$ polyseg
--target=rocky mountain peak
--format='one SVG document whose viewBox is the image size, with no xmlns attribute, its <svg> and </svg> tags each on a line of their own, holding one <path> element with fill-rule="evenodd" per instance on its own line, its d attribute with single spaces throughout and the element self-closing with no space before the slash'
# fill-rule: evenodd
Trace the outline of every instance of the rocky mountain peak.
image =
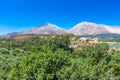
<svg viewBox="0 0 120 80">
<path fill-rule="evenodd" d="M 61 34 L 68 33 L 76 35 L 91 35 L 106 34 L 120 34 L 120 27 L 115 27 L 101 24 L 97 24 L 92 22 L 83 21 L 85 22 L 81 22 L 77 24 L 72 28 L 69 30 L 65 30 L 59 27 L 54 24 L 49 23 L 45 23 L 44 25 L 36 27 L 30 28 L 32 29 L 25 30 L 21 32 L 16 33 L 19 34 Z M 11 33 L 10 35 L 12 35 Z"/>
<path fill-rule="evenodd" d="M 96 25 L 96 23 L 84 21 L 84 22 L 79 23 L 79 24 L 84 25 Z"/>
<path fill-rule="evenodd" d="M 65 33 L 65 30 L 64 30 L 60 28 L 54 24 L 48 23 L 47 23 L 42 26 L 35 27 L 31 29 L 23 31 L 23 32 L 20 33 L 22 34 L 61 34 Z"/>
<path fill-rule="evenodd" d="M 77 35 L 93 35 L 100 34 L 109 33 L 108 30 L 107 31 L 104 27 L 106 26 L 103 25 L 90 22 L 83 22 L 79 23 L 73 27 L 73 28 L 68 31 L 70 33 Z"/>
<path fill-rule="evenodd" d="M 62 29 L 54 24 L 48 23 L 46 23 L 42 26 L 40 27 L 46 27 L 51 28 Z"/>
</svg>

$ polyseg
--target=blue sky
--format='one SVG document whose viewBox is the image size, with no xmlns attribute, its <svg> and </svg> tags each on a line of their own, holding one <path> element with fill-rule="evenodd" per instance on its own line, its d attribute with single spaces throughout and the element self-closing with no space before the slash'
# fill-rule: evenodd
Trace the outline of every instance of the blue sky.
<svg viewBox="0 0 120 80">
<path fill-rule="evenodd" d="M 116 26 L 120 26 L 120 0 L 0 0 L 0 35 L 3 34 L 11 32 L 21 31 L 32 27 L 42 25 L 45 23 L 49 22 L 57 25 L 63 28 L 68 29 L 72 27 L 78 23 L 82 21 L 88 21 L 103 24 Z"/>
</svg>

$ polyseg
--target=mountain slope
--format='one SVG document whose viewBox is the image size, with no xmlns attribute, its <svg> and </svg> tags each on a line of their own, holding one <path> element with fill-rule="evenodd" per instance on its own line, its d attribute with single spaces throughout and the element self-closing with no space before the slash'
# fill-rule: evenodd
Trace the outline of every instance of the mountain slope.
<svg viewBox="0 0 120 80">
<path fill-rule="evenodd" d="M 20 34 L 61 34 L 68 33 L 76 35 L 86 35 L 84 36 L 89 35 L 98 35 L 105 34 L 105 36 L 110 35 L 110 37 L 112 33 L 112 35 L 115 34 L 113 35 L 117 34 L 115 35 L 120 35 L 120 27 L 111 26 L 100 24 L 93 23 L 89 22 L 83 22 L 79 23 L 69 30 L 66 30 L 62 29 L 55 25 L 50 23 L 45 24 L 45 25 L 32 28 L 21 32 L 11 33 L 10 33 L 4 36 L 10 36 Z"/>
<path fill-rule="evenodd" d="M 68 33 L 71 33 L 77 35 L 91 35 L 104 34 L 120 34 L 120 28 L 118 27 L 114 27 L 105 25 L 99 24 L 88 22 L 82 22 L 78 24 L 73 27 L 72 29 L 68 30 Z"/>
<path fill-rule="evenodd" d="M 105 27 L 105 29 L 109 31 L 111 33 L 116 34 L 120 34 L 120 27 L 116 26 L 118 27 L 114 26 L 110 26 L 112 27 Z"/>
<path fill-rule="evenodd" d="M 42 26 L 36 27 L 35 27 L 31 29 L 20 32 L 19 34 L 62 34 L 66 32 L 64 29 L 62 29 L 55 25 L 50 23 L 48 23 Z"/>
</svg>

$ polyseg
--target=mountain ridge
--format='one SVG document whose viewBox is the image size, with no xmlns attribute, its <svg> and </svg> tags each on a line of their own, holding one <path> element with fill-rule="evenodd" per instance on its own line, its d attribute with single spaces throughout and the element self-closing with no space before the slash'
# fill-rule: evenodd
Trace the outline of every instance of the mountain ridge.
<svg viewBox="0 0 120 80">
<path fill-rule="evenodd" d="M 59 27 L 54 24 L 48 23 L 46 23 L 46 24 L 42 26 L 38 26 L 31 29 L 26 30 L 19 33 L 20 34 L 61 34 L 67 32 L 65 30 Z"/>
<path fill-rule="evenodd" d="M 19 32 L 16 32 L 16 34 L 63 34 L 68 33 L 76 35 L 91 35 L 106 34 L 119 34 L 120 36 L 120 27 L 110 26 L 102 24 L 98 24 L 91 22 L 84 21 L 86 22 L 81 22 L 72 27 L 71 29 L 67 30 L 64 29 L 57 26 L 57 25 L 49 23 L 47 23 L 41 26 L 34 27 L 30 29 Z M 14 35 L 11 33 L 10 33 L 9 34 L 10 37 L 10 34 Z M 14 34 L 15 36 L 15 33 Z"/>
<path fill-rule="evenodd" d="M 89 22 L 82 22 L 80 23 L 79 23 L 69 30 L 67 31 L 70 33 L 77 35 L 87 35 L 85 34 L 91 35 L 104 34 L 112 34 L 110 33 L 115 34 L 120 34 L 120 27 L 115 27 L 102 24 L 98 24 Z"/>
</svg>

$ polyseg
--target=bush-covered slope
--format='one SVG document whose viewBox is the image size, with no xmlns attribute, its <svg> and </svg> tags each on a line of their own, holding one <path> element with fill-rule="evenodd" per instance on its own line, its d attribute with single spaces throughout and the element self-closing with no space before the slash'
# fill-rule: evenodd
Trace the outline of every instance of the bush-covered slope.
<svg viewBox="0 0 120 80">
<path fill-rule="evenodd" d="M 6 80 L 99 80 L 97 79 L 104 80 L 119 80 L 120 78 L 120 52 L 115 51 L 111 51 L 109 48 L 109 45 L 104 43 L 100 44 L 96 44 L 92 46 L 84 46 L 83 50 L 75 50 L 71 48 L 69 48 L 70 40 L 71 35 L 55 35 L 51 36 L 49 35 L 35 36 L 31 35 L 33 36 L 22 40 L 15 40 L 14 37 L 9 39 L 2 39 L 0 42 L 0 57 L 1 61 L 0 70 L 0 75 L 1 79 Z"/>
</svg>

